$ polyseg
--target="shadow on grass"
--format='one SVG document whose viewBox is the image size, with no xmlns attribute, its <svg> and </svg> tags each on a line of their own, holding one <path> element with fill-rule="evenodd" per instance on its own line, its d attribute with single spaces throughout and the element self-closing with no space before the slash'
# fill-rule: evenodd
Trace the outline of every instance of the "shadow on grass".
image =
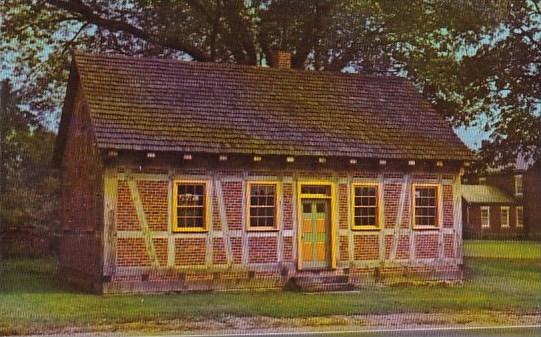
<svg viewBox="0 0 541 337">
<path fill-rule="evenodd" d="M 80 290 L 64 282 L 58 272 L 58 260 L 52 258 L 39 258 L 35 259 L 23 258 L 11 258 L 0 261 L 0 294 L 29 294 L 33 293 L 52 294 L 63 294 L 67 293 L 78 294 L 83 294 Z"/>
</svg>

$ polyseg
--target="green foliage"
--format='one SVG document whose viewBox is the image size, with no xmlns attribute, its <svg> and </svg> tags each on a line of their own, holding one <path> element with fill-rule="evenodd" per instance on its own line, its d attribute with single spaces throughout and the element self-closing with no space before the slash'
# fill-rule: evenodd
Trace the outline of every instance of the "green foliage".
<svg viewBox="0 0 541 337">
<path fill-rule="evenodd" d="M 272 62 L 272 54 L 277 49 L 290 51 L 293 55 L 293 66 L 300 69 L 373 71 L 378 72 L 394 71 L 413 80 L 423 92 L 454 125 L 478 125 L 488 119 L 487 129 L 492 132 L 493 148 L 485 151 L 487 161 L 506 160 L 520 151 L 540 158 L 540 43 L 541 13 L 538 0 L 490 0 L 481 2 L 472 0 L 454 1 L 428 0 L 397 1 L 393 0 L 195 0 L 183 1 L 161 0 L 125 0 L 121 1 L 85 0 L 6 0 L 2 9 L 4 42 L 0 44 L 0 50 L 15 55 L 17 75 L 24 75 L 23 98 L 36 111 L 40 111 L 44 120 L 55 120 L 68 72 L 67 52 L 72 48 L 94 51 L 191 59 L 198 61 L 227 62 L 256 65 Z"/>
<path fill-rule="evenodd" d="M 20 226 L 55 227 L 57 223 L 55 212 L 56 208 L 57 180 L 52 175 L 49 165 L 51 160 L 54 134 L 40 126 L 33 115 L 21 109 L 18 104 L 18 98 L 11 90 L 8 80 L 2 82 L 0 106 L 0 227 Z"/>
</svg>

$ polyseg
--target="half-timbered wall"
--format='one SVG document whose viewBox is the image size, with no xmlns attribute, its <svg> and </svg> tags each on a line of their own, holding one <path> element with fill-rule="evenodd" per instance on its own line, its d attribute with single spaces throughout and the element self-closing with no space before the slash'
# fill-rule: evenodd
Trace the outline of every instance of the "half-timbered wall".
<svg viewBox="0 0 541 337">
<path fill-rule="evenodd" d="M 211 281 L 243 278 L 264 279 L 271 283 L 256 282 L 262 286 L 276 286 L 297 272 L 297 196 L 298 182 L 307 180 L 333 183 L 335 187 L 334 217 L 336 272 L 348 272 L 352 277 L 384 273 L 425 272 L 456 273 L 462 261 L 460 182 L 458 174 L 451 173 L 351 172 L 315 175 L 309 172 L 258 172 L 234 170 L 171 170 L 145 171 L 114 169 L 108 169 L 105 177 L 106 233 L 104 272 L 112 283 L 167 280 L 173 282 L 155 288 L 160 291 L 162 286 L 182 290 L 173 280 L 187 281 L 193 281 L 192 288 L 204 281 Z M 199 233 L 177 233 L 172 231 L 171 207 L 173 180 L 207 180 L 209 189 L 211 222 L 208 231 Z M 246 184 L 251 180 L 278 181 L 281 185 L 278 202 L 280 209 L 279 230 L 246 231 Z M 383 186 L 381 205 L 383 209 L 382 229 L 377 230 L 351 230 L 351 186 L 355 183 L 377 183 Z M 438 229 L 424 230 L 412 230 L 412 183 L 439 184 L 441 193 L 439 200 L 440 216 Z M 119 291 L 112 285 L 109 291 Z"/>
</svg>

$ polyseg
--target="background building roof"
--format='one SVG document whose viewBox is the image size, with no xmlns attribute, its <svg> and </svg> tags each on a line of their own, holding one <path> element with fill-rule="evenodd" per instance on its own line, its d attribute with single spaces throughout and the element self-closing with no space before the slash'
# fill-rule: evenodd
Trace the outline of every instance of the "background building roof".
<svg viewBox="0 0 541 337">
<path fill-rule="evenodd" d="M 515 202 L 515 200 L 500 189 L 494 186 L 486 185 L 462 185 L 462 197 L 469 203 L 500 203 L 511 204 Z"/>
</svg>

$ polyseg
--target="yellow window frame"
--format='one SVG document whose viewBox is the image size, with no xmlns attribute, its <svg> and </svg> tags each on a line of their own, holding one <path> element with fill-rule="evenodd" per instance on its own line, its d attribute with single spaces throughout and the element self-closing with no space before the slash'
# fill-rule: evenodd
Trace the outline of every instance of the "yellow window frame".
<svg viewBox="0 0 541 337">
<path fill-rule="evenodd" d="M 280 208 L 282 196 L 281 185 L 278 181 L 265 181 L 254 180 L 246 182 L 246 231 L 279 231 L 280 227 L 281 220 L 280 218 L 281 212 Z M 251 226 L 250 222 L 251 216 L 251 187 L 254 185 L 270 185 L 275 186 L 275 209 L 274 216 L 275 222 L 274 226 Z"/>
<path fill-rule="evenodd" d="M 209 181 L 205 180 L 173 180 L 172 207 L 172 232 L 207 232 L 208 230 L 211 217 L 210 216 Z M 204 185 L 204 194 L 205 202 L 204 200 L 203 219 L 203 228 L 192 227 L 178 227 L 178 186 L 182 184 L 200 184 Z"/>
<path fill-rule="evenodd" d="M 432 230 L 441 228 L 441 189 L 439 184 L 428 184 L 423 183 L 419 184 L 412 184 L 411 194 L 412 214 L 411 220 L 413 229 L 422 230 Z M 416 199 L 415 192 L 418 187 L 425 188 L 436 188 L 436 203 L 435 201 L 436 209 L 435 216 L 436 226 L 430 226 L 416 225 Z"/>
<path fill-rule="evenodd" d="M 381 207 L 382 193 L 382 183 L 351 183 L 350 205 L 351 209 L 350 210 L 351 226 L 352 230 L 381 230 L 383 214 L 383 207 Z M 355 189 L 358 187 L 376 187 L 376 225 L 368 226 L 355 226 Z"/>
</svg>

